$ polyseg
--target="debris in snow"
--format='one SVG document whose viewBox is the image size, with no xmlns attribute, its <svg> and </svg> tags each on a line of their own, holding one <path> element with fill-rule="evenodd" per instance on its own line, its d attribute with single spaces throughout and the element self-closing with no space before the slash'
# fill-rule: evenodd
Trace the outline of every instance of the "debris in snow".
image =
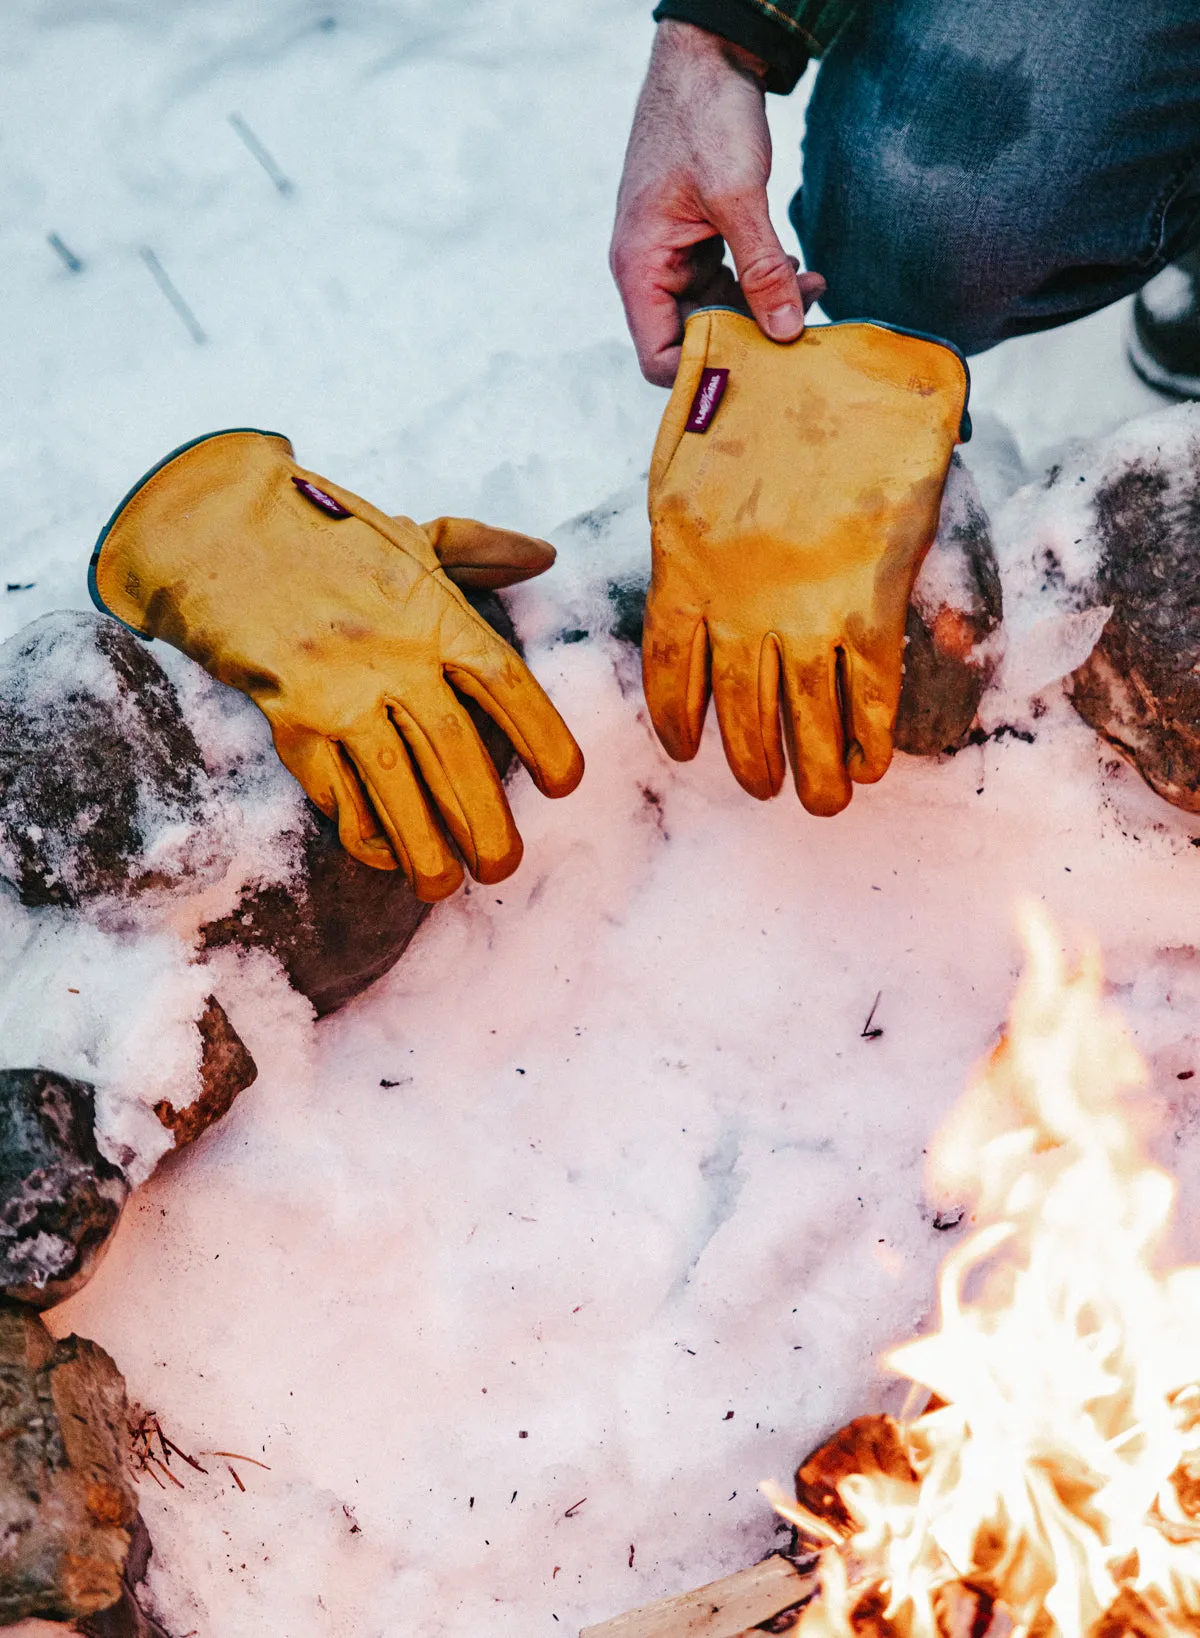
<svg viewBox="0 0 1200 1638">
<path fill-rule="evenodd" d="M 208 338 L 191 309 L 170 278 L 154 250 L 148 246 L 141 249 L 140 255 L 152 277 L 194 341 L 198 345 L 206 343 Z"/>
<path fill-rule="evenodd" d="M 286 196 L 294 192 L 294 184 L 281 169 L 272 155 L 241 115 L 235 112 L 229 115 L 229 123 L 254 158 L 262 167 L 280 194 Z"/>
<path fill-rule="evenodd" d="M 77 274 L 83 271 L 84 265 L 83 260 L 69 248 L 58 233 L 51 232 L 47 234 L 47 242 L 59 257 L 70 273 Z"/>
</svg>

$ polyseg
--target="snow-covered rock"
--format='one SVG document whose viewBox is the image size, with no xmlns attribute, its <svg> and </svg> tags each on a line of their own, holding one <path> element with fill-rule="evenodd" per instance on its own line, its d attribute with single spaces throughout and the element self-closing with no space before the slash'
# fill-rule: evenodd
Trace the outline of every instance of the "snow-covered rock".
<svg viewBox="0 0 1200 1638">
<path fill-rule="evenodd" d="M 1097 440 L 1078 443 L 1053 464 L 1043 478 L 1017 492 L 996 515 L 996 536 L 1005 597 L 1003 658 L 983 712 L 991 720 L 1024 715 L 1032 697 L 1063 678 L 1078 713 L 1136 768 L 1150 786 L 1170 803 L 1194 811 L 1200 808 L 1200 446 L 1200 405 L 1182 404 L 1138 418 Z"/>
<path fill-rule="evenodd" d="M 942 502 L 938 532 L 917 577 L 907 619 L 905 669 L 895 733 L 896 748 L 913 755 L 933 755 L 959 747 L 971 729 L 994 665 L 989 641 L 999 627 L 1003 611 L 1001 587 L 991 535 L 990 521 L 971 473 L 957 453 L 953 457 Z"/>
<path fill-rule="evenodd" d="M 1200 405 L 1189 403 L 1133 425 L 1101 451 L 1076 487 L 1090 491 L 1093 536 L 1098 546 L 1097 601 L 1112 611 L 1090 656 L 1070 679 L 1069 693 L 1079 714 L 1130 760 L 1158 795 L 1183 808 L 1200 812 Z"/>
<path fill-rule="evenodd" d="M 114 620 L 64 611 L 41 617 L 0 647 L 0 878 L 12 883 L 24 904 L 73 906 L 103 896 L 133 897 L 149 889 L 171 889 L 216 876 L 228 863 L 228 851 L 199 747 L 180 711 L 174 689 L 144 643 Z"/>
<path fill-rule="evenodd" d="M 40 1069 L 0 1070 L 0 1288 L 6 1296 L 42 1309 L 67 1298 L 90 1278 L 115 1229 L 130 1189 L 121 1172 L 98 1151 L 94 1132 L 94 1093 L 88 1084 Z"/>
</svg>

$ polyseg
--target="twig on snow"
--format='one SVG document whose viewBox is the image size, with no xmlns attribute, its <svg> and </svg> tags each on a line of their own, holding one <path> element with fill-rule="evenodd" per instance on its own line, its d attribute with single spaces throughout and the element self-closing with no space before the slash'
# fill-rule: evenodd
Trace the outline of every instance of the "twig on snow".
<svg viewBox="0 0 1200 1638">
<path fill-rule="evenodd" d="M 234 111 L 228 117 L 230 124 L 247 149 L 267 174 L 280 194 L 286 196 L 294 192 L 294 183 L 281 169 L 269 151 L 241 115 Z"/>
<path fill-rule="evenodd" d="M 141 258 L 165 297 L 173 308 L 196 344 L 204 344 L 208 337 L 190 308 L 167 274 L 155 252 L 149 247 L 142 247 L 140 252 Z"/>
</svg>

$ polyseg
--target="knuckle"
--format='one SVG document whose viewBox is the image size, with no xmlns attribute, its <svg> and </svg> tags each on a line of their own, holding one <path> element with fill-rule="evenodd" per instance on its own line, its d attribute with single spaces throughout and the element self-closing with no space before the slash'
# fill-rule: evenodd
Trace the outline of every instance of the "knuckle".
<svg viewBox="0 0 1200 1638">
<path fill-rule="evenodd" d="M 707 191 L 706 198 L 708 208 L 716 226 L 726 223 L 735 223 L 751 214 L 757 215 L 766 208 L 766 194 L 759 184 L 735 177 L 722 179 L 720 185 Z"/>
<path fill-rule="evenodd" d="M 765 294 L 774 289 L 791 291 L 795 280 L 795 274 L 787 262 L 778 251 L 768 246 L 761 246 L 753 250 L 738 262 L 738 271 L 741 284 L 748 292 Z"/>
</svg>

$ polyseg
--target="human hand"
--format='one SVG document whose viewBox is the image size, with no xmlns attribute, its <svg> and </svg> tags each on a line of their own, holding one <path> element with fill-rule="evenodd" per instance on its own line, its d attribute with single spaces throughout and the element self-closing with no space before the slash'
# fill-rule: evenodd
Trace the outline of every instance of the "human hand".
<svg viewBox="0 0 1200 1638">
<path fill-rule="evenodd" d="M 668 20 L 659 25 L 646 80 L 638 101 L 619 190 L 610 261 L 644 376 L 656 384 L 670 387 L 678 367 L 685 319 L 699 306 L 726 305 L 751 314 L 768 337 L 779 342 L 793 341 L 803 330 L 805 310 L 826 288 L 819 273 L 797 273 L 798 261 L 785 253 L 769 219 L 766 189 L 772 160 L 762 81 L 765 66 L 749 53 L 691 24 Z M 731 253 L 737 274 L 722 264 L 726 245 Z"/>
</svg>

